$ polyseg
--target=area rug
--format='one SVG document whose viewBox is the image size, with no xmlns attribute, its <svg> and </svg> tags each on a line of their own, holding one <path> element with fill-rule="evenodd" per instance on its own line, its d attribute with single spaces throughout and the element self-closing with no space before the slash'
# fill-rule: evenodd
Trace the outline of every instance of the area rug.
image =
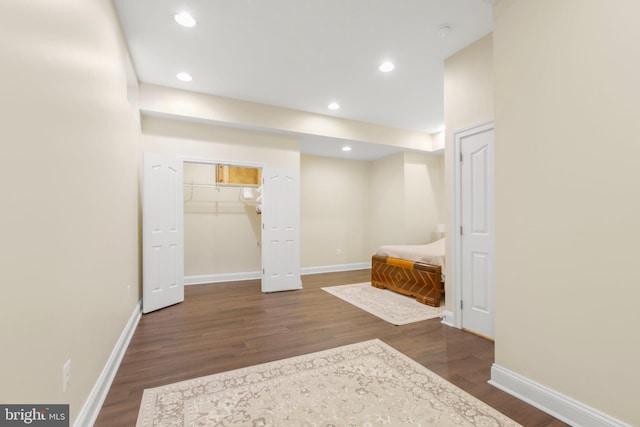
<svg viewBox="0 0 640 427">
<path fill-rule="evenodd" d="M 341 299 L 386 321 L 395 325 L 402 325 L 410 323 L 443 316 L 444 307 L 433 307 L 419 303 L 412 297 L 402 295 L 389 290 L 376 288 L 372 286 L 369 282 L 355 284 L 327 287 L 321 288 L 325 291 Z"/>
<path fill-rule="evenodd" d="M 323 351 L 145 390 L 136 426 L 379 426 L 519 426 L 515 422 L 381 341 L 377 339 Z"/>
</svg>

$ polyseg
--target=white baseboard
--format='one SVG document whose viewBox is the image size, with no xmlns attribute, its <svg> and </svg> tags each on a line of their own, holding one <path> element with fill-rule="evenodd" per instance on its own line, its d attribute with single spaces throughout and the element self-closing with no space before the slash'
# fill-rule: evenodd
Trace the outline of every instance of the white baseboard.
<svg viewBox="0 0 640 427">
<path fill-rule="evenodd" d="M 455 327 L 455 322 L 454 313 L 450 311 L 444 311 L 443 314 L 442 323 L 446 325 L 451 327 Z"/>
<path fill-rule="evenodd" d="M 141 302 L 138 302 L 134 309 L 132 314 L 117 342 L 98 379 L 85 403 L 82 408 L 74 424 L 74 427 L 80 427 L 93 426 L 97 418 L 111 386 L 138 323 L 141 317 Z"/>
<path fill-rule="evenodd" d="M 560 393 L 500 366 L 492 364 L 490 384 L 571 425 L 583 427 L 629 427 L 631 426 Z"/>
<path fill-rule="evenodd" d="M 189 276 L 185 276 L 184 281 L 184 285 L 195 285 L 238 281 L 260 279 L 261 277 L 260 271 L 255 271 L 253 272 L 229 273 Z"/>
<path fill-rule="evenodd" d="M 250 280 L 261 279 L 261 275 L 260 271 L 255 271 L 251 272 L 231 273 L 187 276 L 184 277 L 184 285 L 194 285 Z M 357 270 L 371 268 L 371 262 L 362 262 L 364 263 L 359 263 L 332 265 L 312 267 L 306 267 L 301 269 L 301 275 L 334 272 Z"/>
<path fill-rule="evenodd" d="M 371 262 L 364 262 L 360 263 L 343 264 L 335 265 L 331 265 L 311 267 L 305 267 L 301 269 L 301 274 L 303 275 L 324 273 L 357 270 L 366 269 L 371 268 Z"/>
</svg>

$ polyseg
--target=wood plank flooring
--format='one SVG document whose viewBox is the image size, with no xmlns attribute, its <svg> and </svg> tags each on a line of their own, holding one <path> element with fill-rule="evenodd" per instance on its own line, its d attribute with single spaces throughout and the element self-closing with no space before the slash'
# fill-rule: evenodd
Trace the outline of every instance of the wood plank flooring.
<svg viewBox="0 0 640 427">
<path fill-rule="evenodd" d="M 370 270 L 353 271 L 302 276 L 304 290 L 266 294 L 261 293 L 259 280 L 206 285 L 186 286 L 185 302 L 143 316 L 137 328 L 95 425 L 99 427 L 135 426 L 143 390 L 179 381 L 377 338 L 395 348 L 461 388 L 525 426 L 562 426 L 567 425 L 543 412 L 487 384 L 494 357 L 494 343 L 469 333 L 443 325 L 438 318 L 401 326 L 394 326 L 323 291 L 321 287 L 370 281 Z"/>
</svg>

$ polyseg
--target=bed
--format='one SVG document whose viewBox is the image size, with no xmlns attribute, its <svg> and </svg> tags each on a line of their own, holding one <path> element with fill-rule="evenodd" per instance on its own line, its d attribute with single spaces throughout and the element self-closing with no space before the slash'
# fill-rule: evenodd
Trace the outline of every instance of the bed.
<svg viewBox="0 0 640 427">
<path fill-rule="evenodd" d="M 442 295 L 444 291 L 445 239 L 443 238 L 432 243 L 423 245 L 381 245 L 372 257 L 371 285 L 377 288 L 388 289 L 406 295 L 414 296 L 418 302 L 432 306 L 440 306 Z"/>
</svg>

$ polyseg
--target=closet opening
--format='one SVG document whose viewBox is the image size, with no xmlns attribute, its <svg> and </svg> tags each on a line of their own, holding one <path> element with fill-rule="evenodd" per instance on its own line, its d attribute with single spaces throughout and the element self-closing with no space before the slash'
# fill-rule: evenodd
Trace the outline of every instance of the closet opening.
<svg viewBox="0 0 640 427">
<path fill-rule="evenodd" d="M 189 161 L 185 160 L 183 165 L 184 205 L 184 266 L 185 284 L 199 284 L 230 281 L 260 279 L 262 268 L 262 250 L 261 245 L 262 223 L 262 166 L 212 162 Z"/>
</svg>

